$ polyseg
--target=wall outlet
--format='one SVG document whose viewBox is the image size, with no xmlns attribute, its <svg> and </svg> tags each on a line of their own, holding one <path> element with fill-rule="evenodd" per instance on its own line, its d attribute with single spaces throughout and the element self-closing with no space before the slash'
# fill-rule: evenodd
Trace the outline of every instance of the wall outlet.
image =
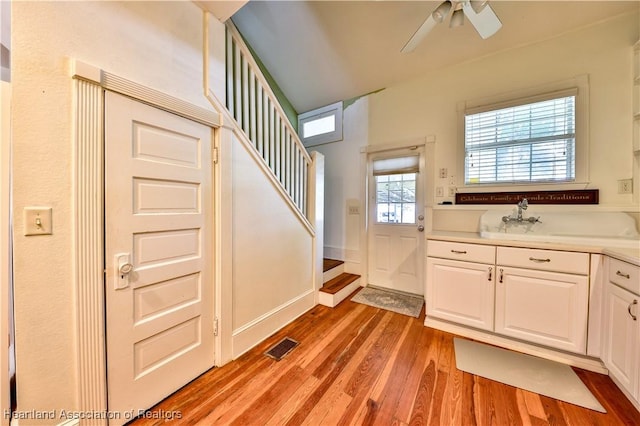
<svg viewBox="0 0 640 426">
<path fill-rule="evenodd" d="M 618 193 L 621 194 L 631 194 L 633 191 L 633 180 L 631 179 L 621 179 L 623 180 L 618 180 Z"/>
<path fill-rule="evenodd" d="M 455 185 L 455 178 L 452 174 L 449 178 L 449 185 Z"/>
<path fill-rule="evenodd" d="M 439 197 L 444 197 L 444 191 L 442 186 L 438 186 L 437 188 L 436 186 L 436 196 Z"/>
<path fill-rule="evenodd" d="M 456 187 L 454 186 L 450 186 L 448 189 L 448 193 L 449 197 L 454 197 L 456 192 Z"/>
<path fill-rule="evenodd" d="M 440 168 L 439 171 L 439 177 L 444 179 L 445 178 L 447 177 L 447 169 L 445 168 Z"/>
</svg>

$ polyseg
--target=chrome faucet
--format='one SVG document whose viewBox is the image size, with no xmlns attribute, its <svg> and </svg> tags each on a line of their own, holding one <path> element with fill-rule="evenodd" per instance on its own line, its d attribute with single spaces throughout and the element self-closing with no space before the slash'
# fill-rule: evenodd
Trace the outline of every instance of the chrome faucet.
<svg viewBox="0 0 640 426">
<path fill-rule="evenodd" d="M 513 222 L 519 223 L 526 222 L 533 224 L 537 222 L 540 222 L 539 217 L 531 217 L 524 219 L 522 214 L 523 210 L 527 210 L 528 206 L 528 201 L 525 197 L 519 202 L 517 204 L 518 210 L 517 217 L 505 216 L 502 217 L 502 221 L 506 224 Z"/>
<path fill-rule="evenodd" d="M 527 209 L 528 207 L 528 200 L 525 198 L 524 198 L 517 204 L 518 208 L 518 212 L 517 219 L 518 221 L 522 221 L 523 220 L 522 215 L 522 211 Z"/>
</svg>

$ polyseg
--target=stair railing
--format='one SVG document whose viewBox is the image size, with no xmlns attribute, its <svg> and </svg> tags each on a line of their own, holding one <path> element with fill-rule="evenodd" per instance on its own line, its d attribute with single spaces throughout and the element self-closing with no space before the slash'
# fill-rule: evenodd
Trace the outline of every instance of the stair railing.
<svg viewBox="0 0 640 426">
<path fill-rule="evenodd" d="M 275 176 L 298 210 L 305 218 L 309 219 L 309 171 L 312 160 L 302 143 L 253 57 L 236 28 L 231 21 L 227 21 L 226 40 L 226 107 L 262 159 Z"/>
</svg>

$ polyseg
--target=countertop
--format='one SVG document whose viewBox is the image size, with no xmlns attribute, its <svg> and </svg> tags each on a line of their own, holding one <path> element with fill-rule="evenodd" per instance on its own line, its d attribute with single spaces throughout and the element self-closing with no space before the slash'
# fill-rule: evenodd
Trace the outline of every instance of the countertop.
<svg viewBox="0 0 640 426">
<path fill-rule="evenodd" d="M 640 267 L 640 246 L 637 248 L 628 248 L 606 247 L 591 245 L 585 245 L 567 244 L 555 242 L 533 242 L 509 240 L 482 238 L 479 233 L 465 232 L 441 231 L 433 231 L 425 235 L 427 240 L 438 240 L 487 245 L 530 248 L 582 252 L 599 254 L 603 254 Z"/>
</svg>

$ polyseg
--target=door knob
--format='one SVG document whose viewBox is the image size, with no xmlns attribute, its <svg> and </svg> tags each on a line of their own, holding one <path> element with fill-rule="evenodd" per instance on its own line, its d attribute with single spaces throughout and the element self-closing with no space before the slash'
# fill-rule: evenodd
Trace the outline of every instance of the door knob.
<svg viewBox="0 0 640 426">
<path fill-rule="evenodd" d="M 120 274 L 123 275 L 129 274 L 133 269 L 133 265 L 130 263 L 122 263 L 124 264 L 120 265 L 119 270 Z"/>
<path fill-rule="evenodd" d="M 424 227 L 423 225 L 419 225 L 417 228 L 419 232 L 423 232 L 424 231 Z"/>
<path fill-rule="evenodd" d="M 418 220 L 422 221 L 423 219 L 424 221 L 424 215 L 419 215 L 418 218 Z"/>
<path fill-rule="evenodd" d="M 130 255 L 129 253 L 121 253 L 114 256 L 114 264 L 116 271 L 116 275 L 114 278 L 114 289 L 118 290 L 126 288 L 129 286 L 129 275 L 133 270 L 133 264 L 131 264 Z"/>
</svg>

